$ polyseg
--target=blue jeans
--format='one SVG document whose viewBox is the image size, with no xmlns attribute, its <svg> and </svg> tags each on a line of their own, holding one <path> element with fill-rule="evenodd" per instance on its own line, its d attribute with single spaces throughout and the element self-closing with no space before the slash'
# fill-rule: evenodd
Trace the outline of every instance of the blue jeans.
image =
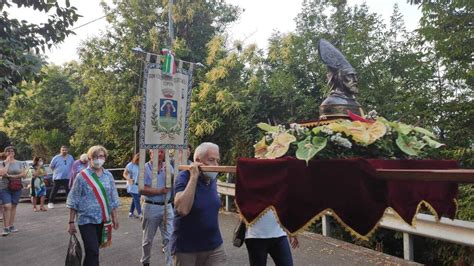
<svg viewBox="0 0 474 266">
<path fill-rule="evenodd" d="M 132 202 L 130 207 L 130 211 L 129 212 L 133 214 L 136 207 L 137 211 L 138 216 L 139 215 L 143 214 L 142 213 L 140 202 L 140 194 L 133 193 L 129 193 L 132 197 Z"/>
<path fill-rule="evenodd" d="M 247 249 L 249 257 L 249 261 L 251 266 L 263 266 L 267 265 L 267 255 L 270 254 L 276 266 L 292 266 L 293 264 L 291 252 L 287 237 L 283 235 L 282 237 L 274 238 L 260 239 L 254 238 L 246 239 L 245 242 Z"/>
</svg>

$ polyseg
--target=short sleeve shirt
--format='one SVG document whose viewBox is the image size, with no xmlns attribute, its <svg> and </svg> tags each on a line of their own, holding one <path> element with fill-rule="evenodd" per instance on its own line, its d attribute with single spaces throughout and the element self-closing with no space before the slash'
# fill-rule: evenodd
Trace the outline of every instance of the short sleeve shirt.
<svg viewBox="0 0 474 266">
<path fill-rule="evenodd" d="M 59 155 L 54 156 L 50 164 L 51 169 L 53 169 L 53 180 L 69 179 L 69 175 L 71 171 L 73 163 L 74 163 L 74 158 L 69 154 L 68 154 L 65 159 L 61 154 L 57 154 Z"/>
<path fill-rule="evenodd" d="M 152 163 L 148 161 L 145 165 L 144 185 L 152 187 L 152 178 L 151 180 L 152 172 Z M 166 183 L 166 176 L 165 169 L 163 166 L 158 172 L 156 176 L 157 180 L 155 188 L 161 188 L 165 187 Z M 145 200 L 147 200 L 155 202 L 164 203 L 165 201 L 165 195 L 159 194 L 161 195 L 145 196 Z M 172 199 L 172 194 L 171 189 L 166 195 L 166 202 L 170 201 L 171 197 Z M 172 168 L 170 170 L 172 174 L 175 170 L 171 167 Z"/>
<path fill-rule="evenodd" d="M 182 253 L 199 252 L 212 250 L 220 246 L 223 242 L 220 231 L 218 221 L 218 213 L 221 206 L 221 202 L 217 192 L 217 184 L 215 179 L 210 181 L 208 185 L 203 179 L 199 178 L 196 189 L 193 205 L 188 215 L 185 216 L 175 215 L 174 226 L 174 231 L 172 237 L 172 254 L 178 252 Z M 189 171 L 181 171 L 177 177 L 175 183 L 175 189 L 176 193 L 184 191 L 189 181 L 190 176 Z"/>
</svg>

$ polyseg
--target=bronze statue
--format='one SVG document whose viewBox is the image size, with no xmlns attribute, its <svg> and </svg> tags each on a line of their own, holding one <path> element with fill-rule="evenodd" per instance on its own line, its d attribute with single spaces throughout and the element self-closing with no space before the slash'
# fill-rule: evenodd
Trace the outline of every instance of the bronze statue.
<svg viewBox="0 0 474 266">
<path fill-rule="evenodd" d="M 319 54 L 322 60 L 326 65 L 328 69 L 328 84 L 331 90 L 330 94 L 323 102 L 320 106 L 320 120 L 342 117 L 349 117 L 348 112 L 349 111 L 360 116 L 363 115 L 363 111 L 359 103 L 356 101 L 355 96 L 358 92 L 358 83 L 357 74 L 355 70 L 346 59 L 342 53 L 330 43 L 322 38 L 319 42 L 318 47 Z"/>
</svg>

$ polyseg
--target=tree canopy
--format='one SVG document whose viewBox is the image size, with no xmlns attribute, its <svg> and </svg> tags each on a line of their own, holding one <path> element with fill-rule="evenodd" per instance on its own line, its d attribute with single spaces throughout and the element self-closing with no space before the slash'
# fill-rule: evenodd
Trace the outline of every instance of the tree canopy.
<svg viewBox="0 0 474 266">
<path fill-rule="evenodd" d="M 9 96 L 20 92 L 18 85 L 23 81 L 39 81 L 42 77 L 40 71 L 43 64 L 46 64 L 39 55 L 40 51 L 44 52 L 55 44 L 62 42 L 68 35 L 73 33 L 70 29 L 79 16 L 76 12 L 76 8 L 70 5 L 68 0 L 65 1 L 66 5 L 65 7 L 60 6 L 58 2 L 54 0 L 14 0 L 10 1 L 0 1 L 0 8 L 3 12 L 0 13 L 0 87 L 3 92 L 0 98 L 0 112 L 2 114 L 7 103 Z M 10 18 L 6 9 L 13 5 L 15 5 L 20 8 L 32 8 L 40 12 L 49 14 L 47 21 L 38 25 L 30 23 L 25 20 L 21 20 Z"/>
</svg>

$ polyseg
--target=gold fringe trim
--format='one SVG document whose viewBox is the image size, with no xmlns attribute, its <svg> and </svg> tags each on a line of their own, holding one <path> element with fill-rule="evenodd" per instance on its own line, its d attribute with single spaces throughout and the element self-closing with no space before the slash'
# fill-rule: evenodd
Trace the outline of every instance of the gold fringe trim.
<svg viewBox="0 0 474 266">
<path fill-rule="evenodd" d="M 327 125 L 333 123 L 335 123 L 341 121 L 348 120 L 346 119 L 339 118 L 335 119 L 321 120 L 317 121 L 304 123 L 298 124 L 303 127 L 307 127 L 311 128 L 323 125 Z"/>
<path fill-rule="evenodd" d="M 295 236 L 301 232 L 306 230 L 314 223 L 322 218 L 328 211 L 332 213 L 331 215 L 342 227 L 346 231 L 356 238 L 361 240 L 368 241 L 378 228 L 383 218 L 383 214 L 374 226 L 367 234 L 363 235 L 357 232 L 345 223 L 337 214 L 333 209 L 329 208 L 322 211 L 317 214 L 296 231 L 292 233 L 281 223 L 280 218 L 274 206 L 270 205 L 263 210 L 256 218 L 249 222 L 241 213 L 240 208 L 236 201 L 234 200 L 235 204 L 241 220 L 243 220 L 246 226 L 251 226 L 255 224 L 264 215 L 271 210 L 274 212 L 277 222 L 286 233 L 291 236 Z M 414 215 L 411 222 L 410 226 L 416 227 L 416 214 L 418 214 L 423 204 L 435 217 L 437 223 L 440 219 L 439 215 L 436 211 L 427 201 L 421 200 L 418 204 Z M 390 209 L 400 220 L 404 221 L 400 215 L 390 206 L 385 209 L 384 214 Z M 455 213 L 457 213 L 458 208 L 458 204 L 456 199 L 454 197 L 453 201 L 456 207 Z"/>
</svg>

